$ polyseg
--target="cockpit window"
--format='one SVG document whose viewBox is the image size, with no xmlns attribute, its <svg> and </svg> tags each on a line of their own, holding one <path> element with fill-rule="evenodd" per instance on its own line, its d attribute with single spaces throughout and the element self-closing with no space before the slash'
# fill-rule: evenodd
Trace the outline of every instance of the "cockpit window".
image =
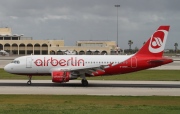
<svg viewBox="0 0 180 114">
<path fill-rule="evenodd" d="M 10 63 L 20 64 L 20 61 L 18 60 L 14 60 Z"/>
</svg>

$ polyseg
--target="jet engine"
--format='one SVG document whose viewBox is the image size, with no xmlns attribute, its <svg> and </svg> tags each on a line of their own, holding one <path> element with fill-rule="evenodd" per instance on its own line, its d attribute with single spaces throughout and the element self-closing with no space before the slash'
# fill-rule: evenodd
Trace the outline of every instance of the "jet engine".
<svg viewBox="0 0 180 114">
<path fill-rule="evenodd" d="M 73 76 L 72 77 L 71 72 L 67 71 L 53 71 L 52 74 L 52 82 L 59 82 L 57 83 L 67 82 L 71 79 L 75 79 L 78 78 Z"/>
</svg>

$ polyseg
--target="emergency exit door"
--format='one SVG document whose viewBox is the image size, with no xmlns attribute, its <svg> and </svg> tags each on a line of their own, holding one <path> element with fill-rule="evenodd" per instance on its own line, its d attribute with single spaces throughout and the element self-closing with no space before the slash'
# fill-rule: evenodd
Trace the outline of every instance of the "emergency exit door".
<svg viewBox="0 0 180 114">
<path fill-rule="evenodd" d="M 132 57 L 131 60 L 131 68 L 136 68 L 137 66 L 137 58 L 136 57 Z"/>
<path fill-rule="evenodd" d="M 26 68 L 32 68 L 32 58 L 31 57 L 27 57 L 26 60 Z"/>
</svg>

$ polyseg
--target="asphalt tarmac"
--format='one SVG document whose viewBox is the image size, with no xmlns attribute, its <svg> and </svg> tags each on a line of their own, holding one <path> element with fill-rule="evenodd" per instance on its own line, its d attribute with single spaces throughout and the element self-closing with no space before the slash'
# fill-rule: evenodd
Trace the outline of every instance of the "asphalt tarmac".
<svg viewBox="0 0 180 114">
<path fill-rule="evenodd" d="M 31 85 L 30 86 L 26 84 L 27 80 L 0 80 L 0 94 L 31 94 L 60 95 L 94 95 L 123 96 L 154 96 L 152 95 L 159 96 L 180 96 L 180 82 L 176 81 L 99 81 L 89 80 L 89 86 L 87 87 L 83 87 L 80 80 L 71 80 L 70 82 L 64 83 L 58 84 L 60 83 L 54 83 L 53 84 L 51 80 L 33 80 Z"/>
</svg>

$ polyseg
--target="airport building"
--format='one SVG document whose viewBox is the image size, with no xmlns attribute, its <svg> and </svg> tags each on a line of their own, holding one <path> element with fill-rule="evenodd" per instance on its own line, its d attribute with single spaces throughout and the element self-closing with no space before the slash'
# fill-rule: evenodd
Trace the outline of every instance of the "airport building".
<svg viewBox="0 0 180 114">
<path fill-rule="evenodd" d="M 89 55 L 108 54 L 115 54 L 116 48 L 116 42 L 114 41 L 78 41 L 76 42 L 76 46 L 65 46 L 64 44 L 64 40 L 33 40 L 33 38 L 31 37 L 26 37 L 22 34 L 20 35 L 16 34 L 12 34 L 11 28 L 0 28 L 0 50 L 3 50 L 7 52 L 11 55 L 28 55 L 32 54 L 37 55 L 55 54 L 59 55 L 68 54 L 77 54 L 82 55 L 86 54 Z"/>
</svg>

